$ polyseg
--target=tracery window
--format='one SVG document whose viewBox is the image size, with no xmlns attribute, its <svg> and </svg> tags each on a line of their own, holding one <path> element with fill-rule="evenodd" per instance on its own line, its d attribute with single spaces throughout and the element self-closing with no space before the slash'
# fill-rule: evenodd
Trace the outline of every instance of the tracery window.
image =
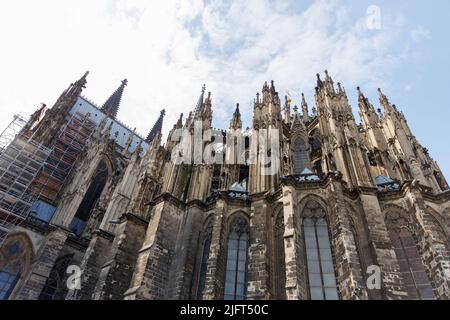
<svg viewBox="0 0 450 320">
<path fill-rule="evenodd" d="M 311 201 L 305 206 L 305 217 L 303 223 L 305 241 L 310 299 L 313 300 L 335 300 L 339 299 L 334 268 L 328 229 L 325 213 L 318 203 Z"/>
<path fill-rule="evenodd" d="M 248 259 L 247 254 L 249 239 L 249 227 L 247 221 L 241 217 L 237 217 L 231 225 L 230 232 L 228 238 L 228 252 L 227 257 L 226 278 L 224 300 L 244 300 L 246 296 L 247 260 Z"/>
<path fill-rule="evenodd" d="M 31 262 L 33 253 L 32 252 L 31 243 L 26 235 L 22 234 L 16 234 L 8 237 L 0 249 L 0 300 L 7 300 L 10 296 L 22 275 L 24 275 Z"/>
<path fill-rule="evenodd" d="M 64 256 L 60 258 L 56 261 L 55 265 L 52 269 L 43 289 L 39 297 L 39 300 L 64 300 L 65 296 L 67 292 L 67 287 L 65 282 L 67 275 L 67 269 L 70 264 L 72 260 L 73 256 L 71 253 L 70 255 Z"/>
<path fill-rule="evenodd" d="M 210 249 L 212 237 L 212 233 L 213 227 L 210 221 L 205 230 L 203 235 L 202 252 L 200 268 L 199 280 L 197 290 L 197 299 L 201 299 L 204 289 L 205 289 L 206 279 Z"/>
<path fill-rule="evenodd" d="M 435 297 L 431 283 L 424 267 L 422 259 L 417 248 L 416 242 L 412 234 L 407 228 L 403 227 L 404 228 L 391 228 L 389 232 L 391 240 L 399 265 L 407 292 L 410 299 L 423 300 L 428 300 L 435 299 Z"/>
<path fill-rule="evenodd" d="M 293 162 L 294 174 L 301 174 L 305 168 L 307 168 L 309 164 L 309 159 L 308 150 L 307 146 L 305 142 L 302 138 L 298 138 L 294 141 L 293 148 Z"/>
<path fill-rule="evenodd" d="M 102 193 L 107 181 L 108 177 L 108 168 L 104 160 L 101 160 L 98 165 L 93 176 L 90 184 L 70 225 L 70 230 L 80 237 L 86 226 L 93 208 L 94 208 Z"/>
</svg>

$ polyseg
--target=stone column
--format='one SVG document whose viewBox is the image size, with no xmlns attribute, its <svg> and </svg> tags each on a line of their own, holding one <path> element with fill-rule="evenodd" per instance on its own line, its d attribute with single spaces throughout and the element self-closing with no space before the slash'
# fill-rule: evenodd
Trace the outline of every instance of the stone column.
<svg viewBox="0 0 450 320">
<path fill-rule="evenodd" d="M 142 247 L 139 252 L 134 273 L 132 279 L 130 287 L 125 294 L 125 299 L 130 300 L 155 300 L 172 298 L 168 296 L 169 271 L 174 257 L 176 244 L 178 240 L 178 236 L 183 216 L 183 208 L 179 207 L 180 204 L 177 200 L 166 194 L 158 199 L 152 210 L 152 217 L 149 223 L 144 242 Z"/>
<path fill-rule="evenodd" d="M 203 295 L 203 300 L 214 300 L 223 299 L 225 283 L 224 285 L 226 265 L 226 260 L 225 243 L 227 238 L 224 232 L 224 217 L 226 209 L 225 207 L 225 203 L 220 197 L 217 201 L 213 221 L 213 227 L 211 243 L 208 262 L 207 263 L 207 273 Z"/>
<path fill-rule="evenodd" d="M 305 283 L 305 274 L 306 262 L 303 255 L 298 255 L 301 251 L 299 247 L 300 245 L 297 240 L 299 238 L 298 231 L 296 227 L 297 221 L 296 223 L 293 194 L 293 190 L 291 186 L 282 185 L 282 196 L 285 231 L 284 234 L 285 254 L 286 276 L 286 298 L 289 300 L 307 300 L 307 291 L 303 283 Z"/>
<path fill-rule="evenodd" d="M 429 219 L 428 220 L 424 200 L 417 185 L 411 187 L 411 189 L 408 195 L 415 211 L 417 219 L 422 228 L 420 237 L 420 243 L 418 243 L 422 250 L 422 259 L 426 262 L 425 267 L 433 280 L 436 293 L 440 299 L 450 299 L 450 258 L 445 243 L 445 239 L 439 239 L 439 236 L 433 231 L 434 227 Z"/>
<path fill-rule="evenodd" d="M 138 256 L 138 252 L 142 245 L 147 227 L 149 222 L 131 213 L 127 213 L 121 216 L 120 221 L 121 221 L 116 230 L 116 235 L 106 262 L 101 268 L 100 274 L 92 296 L 96 300 L 116 300 L 123 299 L 124 294 L 129 287 L 133 273 L 135 263 Z"/>
<path fill-rule="evenodd" d="M 364 279 L 362 272 L 365 272 L 361 268 L 360 264 L 354 236 L 352 232 L 346 209 L 347 205 L 344 198 L 342 185 L 340 181 L 334 181 L 331 185 L 331 193 L 334 199 L 330 205 L 330 228 L 332 236 L 332 241 L 334 249 L 335 263 L 335 269 L 337 272 L 337 281 L 339 288 L 341 299 L 346 300 L 356 299 L 356 289 L 360 287 L 358 283 L 363 283 Z M 364 290 L 358 299 L 367 299 L 367 293 L 363 284 L 360 289 Z"/>
<path fill-rule="evenodd" d="M 168 297 L 179 300 L 186 300 L 191 298 L 190 295 L 192 282 L 195 277 L 193 273 L 196 268 L 199 235 L 201 231 L 201 222 L 203 222 L 203 212 L 195 205 L 187 210 L 186 210 L 181 228 L 180 227 L 181 233 L 177 241 L 174 258 L 172 263 L 172 267 L 170 271 Z"/>
<path fill-rule="evenodd" d="M 376 191 L 372 192 L 365 192 L 361 193 L 360 198 L 366 218 L 369 240 L 374 256 L 376 265 L 381 268 L 381 277 L 382 282 L 381 295 L 383 299 L 407 299 L 407 293 L 403 288 L 402 278 L 401 275 L 395 252 L 392 247 L 388 231 L 384 220 L 384 216 L 381 210 Z"/>
<path fill-rule="evenodd" d="M 268 224 L 267 221 L 267 214 L 268 210 L 266 200 L 263 198 L 252 201 L 250 228 L 250 243 L 248 257 L 248 266 L 247 281 L 248 285 L 247 290 L 247 299 L 252 300 L 270 299 L 269 284 L 270 279 L 269 278 L 270 262 L 268 254 L 269 250 L 268 246 L 270 241 L 269 236 L 270 235 L 267 231 Z"/>
<path fill-rule="evenodd" d="M 80 265 L 81 271 L 81 286 L 80 290 L 69 290 L 69 291 L 66 297 L 67 300 L 91 300 L 98 278 L 100 272 L 102 267 L 106 261 L 114 238 L 114 235 L 100 229 L 93 232 L 91 240 Z"/>
</svg>

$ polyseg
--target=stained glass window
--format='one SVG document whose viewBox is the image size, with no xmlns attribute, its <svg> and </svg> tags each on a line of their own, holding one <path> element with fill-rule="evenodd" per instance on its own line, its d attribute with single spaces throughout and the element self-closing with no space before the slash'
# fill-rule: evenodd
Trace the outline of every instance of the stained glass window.
<svg viewBox="0 0 450 320">
<path fill-rule="evenodd" d="M 247 262 L 247 253 L 249 238 L 249 230 L 247 221 L 243 218 L 239 217 L 232 224 L 228 239 L 228 250 L 227 259 L 226 278 L 224 300 L 244 300 L 246 296 L 246 284 Z"/>
<path fill-rule="evenodd" d="M 308 272 L 310 296 L 311 300 L 339 300 L 336 282 L 334 269 L 327 223 L 324 218 L 306 218 L 304 221 L 304 230 Z"/>
<path fill-rule="evenodd" d="M 0 272 L 0 300 L 7 300 L 15 286 L 17 282 L 20 277 L 20 273 L 16 270 L 16 271 L 11 268 L 12 267 L 8 267 L 1 271 Z"/>
<path fill-rule="evenodd" d="M 399 230 L 390 230 L 390 236 L 404 282 L 407 291 L 410 299 L 421 300 L 433 300 L 435 297 L 429 278 L 424 267 L 422 259 L 418 251 L 415 240 L 410 232 L 407 229 L 403 228 Z"/>
<path fill-rule="evenodd" d="M 301 174 L 305 168 L 307 168 L 309 164 L 309 158 L 306 144 L 304 140 L 300 138 L 299 138 L 295 140 L 293 147 L 293 158 L 294 174 Z"/>
</svg>

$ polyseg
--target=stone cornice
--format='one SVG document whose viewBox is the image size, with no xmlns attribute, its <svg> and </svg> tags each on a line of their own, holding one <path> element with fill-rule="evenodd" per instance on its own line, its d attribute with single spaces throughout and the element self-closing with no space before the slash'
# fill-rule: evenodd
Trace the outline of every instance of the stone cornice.
<svg viewBox="0 0 450 320">
<path fill-rule="evenodd" d="M 115 234 L 112 233 L 102 229 L 97 229 L 91 234 L 96 235 L 97 235 L 107 240 L 112 242 L 114 240 Z"/>
</svg>

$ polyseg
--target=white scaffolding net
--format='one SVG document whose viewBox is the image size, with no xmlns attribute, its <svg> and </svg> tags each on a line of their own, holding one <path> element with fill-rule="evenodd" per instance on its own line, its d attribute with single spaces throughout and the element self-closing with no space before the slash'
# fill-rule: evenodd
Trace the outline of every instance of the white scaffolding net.
<svg viewBox="0 0 450 320">
<path fill-rule="evenodd" d="M 13 120 L 0 136 L 0 246 L 10 230 L 27 218 L 32 205 L 36 200 L 38 195 L 33 191 L 32 184 L 52 150 L 22 135 L 21 131 L 27 121 L 17 114 Z"/>
</svg>

